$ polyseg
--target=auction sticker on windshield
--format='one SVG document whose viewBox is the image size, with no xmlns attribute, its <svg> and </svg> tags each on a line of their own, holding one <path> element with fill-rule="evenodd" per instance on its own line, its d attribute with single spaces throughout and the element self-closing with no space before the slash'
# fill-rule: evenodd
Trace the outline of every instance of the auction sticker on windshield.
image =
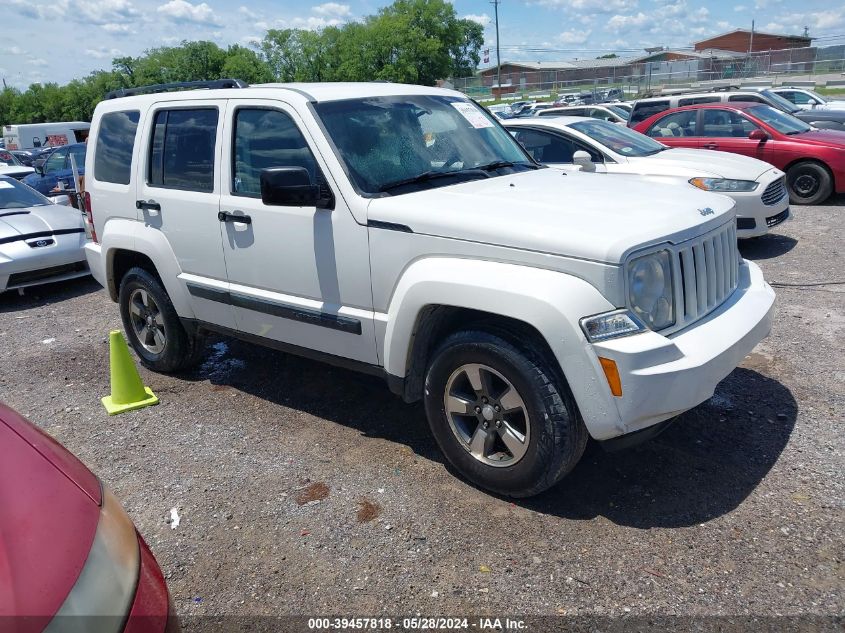
<svg viewBox="0 0 845 633">
<path fill-rule="evenodd" d="M 484 128 L 493 127 L 493 123 L 477 108 L 473 104 L 466 102 L 452 102 L 451 105 L 475 128 Z"/>
</svg>

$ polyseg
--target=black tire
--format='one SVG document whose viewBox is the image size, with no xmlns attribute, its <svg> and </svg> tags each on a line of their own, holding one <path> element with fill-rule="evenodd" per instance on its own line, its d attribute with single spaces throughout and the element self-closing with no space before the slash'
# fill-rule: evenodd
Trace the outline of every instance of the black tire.
<svg viewBox="0 0 845 633">
<path fill-rule="evenodd" d="M 204 352 L 204 336 L 190 335 L 184 328 L 166 291 L 155 276 L 143 268 L 133 267 L 121 278 L 118 303 L 124 328 L 128 341 L 138 356 L 142 364 L 152 370 L 164 373 L 175 372 L 190 368 L 198 363 Z M 163 325 L 164 340 L 163 349 L 157 353 L 152 352 L 143 345 L 133 324 L 130 312 L 130 298 L 138 290 L 147 292 L 153 300 Z"/>
<path fill-rule="evenodd" d="M 826 200 L 833 192 L 833 183 L 829 171 L 821 164 L 810 161 L 804 161 L 791 166 L 787 172 L 787 185 L 791 204 L 800 204 L 811 205 L 818 204 Z"/>
<path fill-rule="evenodd" d="M 446 338 L 433 354 L 426 374 L 424 400 L 428 421 L 435 439 L 446 458 L 464 477 L 479 486 L 499 494 L 512 497 L 529 497 L 540 493 L 560 481 L 578 462 L 586 446 L 588 435 L 567 385 L 541 353 L 521 342 L 519 348 L 501 336 L 487 331 L 468 330 L 455 333 Z M 525 436 L 527 445 L 523 456 L 511 466 L 492 466 L 475 457 L 458 437 L 449 420 L 444 399 L 450 376 L 466 364 L 480 364 L 492 368 L 512 384 L 524 403 L 528 419 L 525 424 L 531 427 Z M 470 415 L 469 424 L 475 424 Z"/>
</svg>

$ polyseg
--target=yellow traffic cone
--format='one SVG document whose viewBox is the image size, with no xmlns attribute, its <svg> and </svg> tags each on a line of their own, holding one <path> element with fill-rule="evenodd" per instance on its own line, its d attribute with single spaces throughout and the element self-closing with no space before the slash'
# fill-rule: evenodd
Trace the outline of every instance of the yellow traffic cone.
<svg viewBox="0 0 845 633">
<path fill-rule="evenodd" d="M 110 355 L 111 394 L 101 399 L 109 415 L 116 414 L 137 409 L 159 403 L 158 399 L 149 388 L 144 386 L 132 359 L 126 342 L 119 330 L 112 330 L 109 335 Z"/>
</svg>

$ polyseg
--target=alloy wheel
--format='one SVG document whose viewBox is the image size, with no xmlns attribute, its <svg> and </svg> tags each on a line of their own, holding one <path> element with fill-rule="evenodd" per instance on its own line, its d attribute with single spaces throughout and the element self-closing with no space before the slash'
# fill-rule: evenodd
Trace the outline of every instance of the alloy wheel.
<svg viewBox="0 0 845 633">
<path fill-rule="evenodd" d="M 154 299 L 147 290 L 140 288 L 133 290 L 129 298 L 129 310 L 130 320 L 136 337 L 145 350 L 153 354 L 159 354 L 164 350 L 167 341 L 163 318 L 160 310 Z"/>
<path fill-rule="evenodd" d="M 481 364 L 466 364 L 457 368 L 447 380 L 444 397 L 445 412 L 451 429 L 463 448 L 484 464 L 495 467 L 505 467 L 512 466 L 525 456 L 529 444 L 530 434 L 528 412 L 524 401 L 512 383 L 499 372 L 491 367 Z"/>
</svg>

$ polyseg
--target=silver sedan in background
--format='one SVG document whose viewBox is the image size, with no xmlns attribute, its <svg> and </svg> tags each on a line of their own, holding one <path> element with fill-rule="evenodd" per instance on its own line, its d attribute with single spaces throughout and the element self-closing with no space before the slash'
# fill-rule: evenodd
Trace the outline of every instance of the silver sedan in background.
<svg viewBox="0 0 845 633">
<path fill-rule="evenodd" d="M 10 177 L 0 176 L 0 292 L 83 276 L 89 274 L 83 248 L 87 238 L 81 212 L 73 207 L 57 203 L 24 184 Z"/>
</svg>

